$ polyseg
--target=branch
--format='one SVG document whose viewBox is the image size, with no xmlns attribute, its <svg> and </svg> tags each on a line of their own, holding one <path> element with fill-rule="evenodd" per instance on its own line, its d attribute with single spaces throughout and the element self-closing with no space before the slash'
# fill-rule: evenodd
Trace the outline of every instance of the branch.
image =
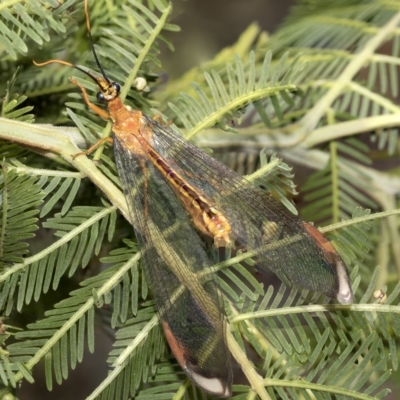
<svg viewBox="0 0 400 400">
<path fill-rule="evenodd" d="M 365 43 L 364 49 L 352 60 L 338 77 L 333 87 L 323 96 L 319 100 L 302 119 L 299 124 L 300 129 L 298 133 L 299 137 L 305 136 L 314 131 L 320 121 L 337 98 L 340 95 L 345 91 L 347 86 L 351 83 L 353 79 L 360 70 L 367 65 L 377 50 L 395 31 L 400 22 L 400 11 L 392 17 L 387 24 L 377 31 L 376 35 L 372 37 L 369 41 Z"/>
</svg>

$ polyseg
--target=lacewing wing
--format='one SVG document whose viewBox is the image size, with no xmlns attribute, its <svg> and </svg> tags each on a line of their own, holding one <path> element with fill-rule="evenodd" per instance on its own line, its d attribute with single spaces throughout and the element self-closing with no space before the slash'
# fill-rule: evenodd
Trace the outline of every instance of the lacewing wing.
<svg viewBox="0 0 400 400">
<path fill-rule="evenodd" d="M 98 98 L 107 104 L 108 112 L 90 102 L 84 88 L 75 79 L 70 81 L 78 85 L 88 106 L 103 118 L 111 118 L 116 162 L 138 242 L 143 250 L 143 267 L 157 305 L 166 338 L 179 364 L 196 385 L 208 392 L 220 397 L 230 397 L 232 381 L 231 360 L 225 337 L 226 322 L 223 312 L 223 300 L 218 289 L 218 278 L 213 274 L 199 274 L 214 264 L 210 257 L 209 242 L 213 241 L 215 246 L 239 246 L 252 252 L 259 269 L 272 271 L 284 280 L 302 288 L 320 292 L 345 304 L 352 303 L 353 295 L 346 266 L 332 245 L 316 228 L 292 214 L 269 195 L 184 139 L 171 129 L 124 105 L 119 97 L 119 85 L 109 80 L 93 53 L 102 75 L 98 76 L 64 61 L 53 60 L 40 64 L 59 63 L 74 67 L 87 75 L 97 83 L 99 89 Z M 86 0 L 85 9 L 90 40 L 92 45 Z"/>
<path fill-rule="evenodd" d="M 290 214 L 282 205 L 267 194 L 185 140 L 172 130 L 147 117 L 140 112 L 117 107 L 108 103 L 113 125 L 115 155 L 118 169 L 133 219 L 138 239 L 145 250 L 143 255 L 146 274 L 161 314 L 165 335 L 176 358 L 185 371 L 198 386 L 211 393 L 223 397 L 230 397 L 232 376 L 229 355 L 224 336 L 225 325 L 216 277 L 209 275 L 201 281 L 196 273 L 213 264 L 206 251 L 203 236 L 212 238 L 217 246 L 238 244 L 255 253 L 254 257 L 259 268 L 272 271 L 282 278 L 300 287 L 321 292 L 345 304 L 352 302 L 352 292 L 346 266 L 329 241 L 313 226 Z M 177 299 L 171 300 L 180 287 L 182 292 Z"/>
</svg>

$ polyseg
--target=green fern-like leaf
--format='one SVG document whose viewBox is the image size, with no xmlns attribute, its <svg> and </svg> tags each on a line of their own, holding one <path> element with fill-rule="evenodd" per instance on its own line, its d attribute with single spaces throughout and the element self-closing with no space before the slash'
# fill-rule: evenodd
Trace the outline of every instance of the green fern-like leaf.
<svg viewBox="0 0 400 400">
<path fill-rule="evenodd" d="M 29 326 L 29 330 L 17 334 L 17 338 L 21 341 L 7 347 L 14 359 L 26 363 L 27 367 L 35 365 L 45 355 L 47 388 L 52 389 L 54 378 L 58 384 L 68 377 L 68 368 L 75 368 L 77 362 L 81 362 L 83 358 L 84 345 L 86 342 L 90 351 L 94 352 L 94 320 L 96 304 L 96 300 L 107 294 L 118 285 L 121 278 L 130 271 L 138 257 L 135 255 L 121 266 L 117 264 L 85 282 L 81 283 L 83 287 L 72 292 L 70 297 L 56 305 L 53 310 L 46 312 L 46 318 Z M 69 342 L 69 357 L 66 357 L 65 347 Z M 97 296 L 93 296 L 94 290 Z"/>
<path fill-rule="evenodd" d="M 3 164 L 1 184 L 0 234 L 1 268 L 3 269 L 10 263 L 18 263 L 23 261 L 23 256 L 26 256 L 28 252 L 28 245 L 24 240 L 34 237 L 34 233 L 38 228 L 37 224 L 39 211 L 38 207 L 42 204 L 44 195 L 36 178 L 16 173 L 13 169 L 8 170 L 7 165 Z"/>
<path fill-rule="evenodd" d="M 371 319 L 369 311 L 348 313 L 344 319 L 335 310 L 336 306 L 304 305 L 304 301 L 309 298 L 309 293 L 292 291 L 287 295 L 282 288 L 276 296 L 272 295 L 274 289 L 270 289 L 256 310 L 253 305 L 248 304 L 241 309 L 241 314 L 237 319 L 249 334 L 248 336 L 253 346 L 268 363 L 263 365 L 267 371 L 266 384 L 271 386 L 271 394 L 275 392 L 275 396 L 280 397 L 288 390 L 292 398 L 301 397 L 306 390 L 317 395 L 324 385 L 330 388 L 322 391 L 331 398 L 340 392 L 344 396 L 352 397 L 352 392 L 362 390 L 369 395 L 379 387 L 379 383 L 367 384 L 368 379 L 373 373 L 387 368 L 381 357 L 382 346 L 386 336 L 388 325 L 384 324 L 385 333 L 378 335 L 374 324 L 380 324 L 380 318 Z M 374 287 L 378 274 L 375 274 L 367 291 L 370 295 Z M 379 309 L 380 305 L 369 303 L 372 310 Z M 301 313 L 306 323 L 299 320 L 296 313 Z M 298 382 L 299 374 L 303 377 L 299 385 L 290 382 Z M 370 327 L 369 334 L 364 336 L 366 326 Z M 306 313 L 318 312 L 314 318 Z M 246 320 L 246 314 L 250 316 L 257 319 Z M 382 308 L 383 314 L 378 313 L 383 319 L 386 314 Z M 382 380 L 386 379 L 390 373 L 388 370 Z M 391 300 L 399 294 L 397 289 Z M 333 319 L 327 318 L 328 314 Z M 358 305 L 354 305 L 355 311 Z"/>
<path fill-rule="evenodd" d="M 154 306 L 144 308 L 132 319 L 126 321 L 116 334 L 117 339 L 114 345 L 115 349 L 110 353 L 110 357 L 108 361 L 111 367 L 111 372 L 104 382 L 96 390 L 89 398 L 95 398 L 106 399 L 110 392 L 120 399 L 127 399 L 131 396 L 135 396 L 136 391 L 147 382 L 151 382 L 156 371 L 158 371 L 160 362 L 166 362 L 162 358 L 166 351 L 166 345 L 162 330 L 159 325 L 155 325 L 153 321 L 155 311 Z M 145 361 L 147 368 L 137 362 L 138 359 Z M 145 338 L 141 338 L 144 332 L 147 332 Z"/>
<path fill-rule="evenodd" d="M 123 102 L 150 114 L 155 109 L 215 153 L 292 209 L 286 194 L 296 195 L 289 166 L 300 165 L 317 171 L 309 182 L 308 220 L 335 223 L 322 229 L 350 268 L 356 304 L 345 306 L 330 303 L 325 296 L 269 283 L 265 289 L 258 279 L 257 266 L 246 251 L 234 253 L 227 249 L 224 259 L 214 266 L 221 277 L 230 327 L 227 331 L 231 352 L 242 360 L 241 369 L 257 381 L 233 387 L 237 399 L 268 395 L 273 399 L 382 398 L 388 391 L 382 387 L 392 371 L 398 369 L 397 346 L 399 339 L 399 232 L 395 198 L 400 192 L 399 175 L 374 168 L 377 157 L 394 160 L 398 152 L 398 104 L 399 12 L 396 3 L 352 0 L 299 1 L 287 23 L 269 39 L 252 24 L 243 34 L 238 42 L 176 80 L 168 80 L 158 91 L 159 42 L 172 46 L 162 34 L 178 29 L 166 21 L 172 8 L 164 1 L 89 1 L 94 46 L 109 78 L 125 84 L 122 93 Z M 177 397 L 200 398 L 207 396 L 194 386 L 170 356 L 140 265 L 140 250 L 134 242 L 122 239 L 133 235 L 131 226 L 116 215 L 117 207 L 129 219 L 111 152 L 96 156 L 97 164 L 80 154 L 76 144 L 92 143 L 112 129 L 88 109 L 77 89 L 67 80 L 73 71 L 60 64 L 42 68 L 31 65 L 30 60 L 60 59 L 98 71 L 87 43 L 82 4 L 73 0 L 62 3 L 27 1 L 16 6 L 0 5 L 6 30 L 0 29 L 0 81 L 8 83 L 0 128 L 0 153 L 5 160 L 1 185 L 0 244 L 4 260 L 0 274 L 0 308 L 4 316 L 25 313 L 28 307 L 43 302 L 45 316 L 21 329 L 12 345 L 2 342 L 7 355 L 0 354 L 0 380 L 8 391 L 24 379 L 31 381 L 31 369 L 43 359 L 48 389 L 68 379 L 69 370 L 84 360 L 85 347 L 94 352 L 97 326 L 117 330 L 115 346 L 109 357 L 109 373 L 88 398 L 160 399 Z M 40 121 L 50 125 L 31 124 L 24 96 L 28 97 Z M 33 237 L 39 223 L 52 234 L 47 244 Z M 82 76 L 77 78 L 95 103 L 96 85 Z M 62 293 L 61 279 L 78 281 L 80 288 L 69 293 Z M 53 289 L 62 297 L 54 307 L 43 295 Z M 361 205 L 384 211 L 375 215 L 356 207 Z M 136 79 L 144 77 L 148 83 L 140 93 Z M 90 278 L 79 272 L 91 265 Z M 14 80 L 17 57 L 22 67 Z M 29 62 L 20 57 L 29 46 Z M 274 149 L 282 160 L 263 149 Z M 384 45 L 390 54 L 380 53 Z M 100 201 L 103 192 L 109 199 Z M 248 361 L 252 351 L 254 364 Z M 378 143 L 375 149 L 369 139 Z"/>
<path fill-rule="evenodd" d="M 31 106 L 20 108 L 19 107 L 27 98 L 27 96 L 18 94 L 13 92 L 13 86 L 17 77 L 18 68 L 17 70 L 9 81 L 7 82 L 5 90 L 5 95 L 3 98 L 1 106 L 1 117 L 3 117 L 20 121 L 24 121 L 30 123 L 34 122 L 33 114 L 26 114 L 31 111 L 32 111 L 33 107 Z"/>
<path fill-rule="evenodd" d="M 333 216 L 333 222 L 337 222 L 342 218 L 348 218 L 352 213 L 355 207 L 359 205 L 364 205 L 372 208 L 376 208 L 376 204 L 368 197 L 357 190 L 368 184 L 368 176 L 355 182 L 346 173 L 342 168 L 342 165 L 347 165 L 347 158 L 338 154 L 339 152 L 348 157 L 358 160 L 361 165 L 370 164 L 371 160 L 367 157 L 365 153 L 369 148 L 357 140 L 349 139 L 345 141 L 336 143 L 331 143 L 330 147 L 331 158 L 328 165 L 323 169 L 312 175 L 302 189 L 306 194 L 305 199 L 308 203 L 303 212 L 305 219 L 317 221 L 324 221 L 328 217 Z M 361 146 L 362 150 L 357 149 L 355 146 Z"/>
<path fill-rule="evenodd" d="M 2 45 L 1 52 L 7 52 L 12 59 L 16 59 L 18 54 L 27 55 L 28 48 L 25 42 L 28 38 L 37 44 L 42 45 L 44 41 L 49 41 L 49 30 L 53 30 L 61 34 L 65 32 L 65 27 L 60 21 L 63 15 L 62 12 L 65 11 L 65 7 L 60 7 L 59 11 L 53 9 L 60 6 L 57 1 L 52 1 L 42 4 L 33 0 L 29 0 L 23 4 L 12 2 L 9 4 L 4 4 L 0 9 L 1 20 L 0 29 L 0 41 Z M 70 5 L 74 2 L 69 1 Z"/>
<path fill-rule="evenodd" d="M 235 67 L 228 63 L 226 67 L 227 83 L 223 82 L 223 78 L 215 70 L 204 74 L 209 88 L 206 92 L 196 84 L 192 85 L 198 99 L 183 93 L 178 100 L 178 107 L 171 103 L 170 107 L 179 118 L 189 132 L 185 137 L 190 138 L 198 132 L 217 123 L 223 128 L 228 129 L 227 121 L 240 115 L 240 110 L 250 103 L 259 101 L 264 98 L 270 98 L 275 113 L 281 115 L 278 96 L 283 100 L 290 99 L 288 93 L 295 91 L 296 87 L 292 80 L 293 76 L 299 72 L 294 65 L 285 65 L 287 55 L 283 57 L 273 73 L 269 67 L 271 59 L 271 53 L 267 53 L 263 62 L 261 72 L 256 71 L 255 57 L 252 52 L 248 65 L 244 66 L 238 55 L 235 59 Z M 268 120 L 267 124 L 270 125 L 267 115 L 264 111 L 262 116 Z M 208 99 L 207 92 L 211 93 L 212 101 Z M 229 89 L 225 90 L 227 84 Z"/>
</svg>

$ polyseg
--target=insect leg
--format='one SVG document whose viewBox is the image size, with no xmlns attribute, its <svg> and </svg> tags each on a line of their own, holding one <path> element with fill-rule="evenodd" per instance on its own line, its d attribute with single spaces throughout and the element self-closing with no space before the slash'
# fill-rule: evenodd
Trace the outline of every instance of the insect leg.
<svg viewBox="0 0 400 400">
<path fill-rule="evenodd" d="M 72 156 L 73 160 L 74 159 L 79 156 L 84 155 L 88 155 L 98 148 L 101 145 L 106 142 L 111 144 L 113 143 L 113 139 L 110 137 L 106 137 L 108 138 L 103 138 L 99 140 L 91 146 L 88 150 L 81 152 L 78 153 Z"/>
<path fill-rule="evenodd" d="M 90 102 L 85 88 L 77 81 L 73 78 L 71 78 L 70 81 L 73 84 L 77 85 L 80 89 L 82 93 L 84 101 L 88 106 L 92 110 L 103 118 L 108 119 L 110 118 L 109 113 L 98 106 Z M 78 153 L 73 156 L 73 159 L 81 155 L 88 155 L 104 143 L 107 142 L 112 144 L 113 140 L 112 138 L 108 137 L 106 138 L 101 139 L 93 145 L 87 150 L 83 152 Z"/>
</svg>

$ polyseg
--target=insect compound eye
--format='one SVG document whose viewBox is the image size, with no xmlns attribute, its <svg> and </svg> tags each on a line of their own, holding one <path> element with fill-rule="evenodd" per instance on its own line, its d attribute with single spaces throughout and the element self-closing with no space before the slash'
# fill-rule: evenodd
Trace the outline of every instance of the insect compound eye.
<svg viewBox="0 0 400 400">
<path fill-rule="evenodd" d="M 102 92 L 98 92 L 97 95 L 97 100 L 101 102 L 104 102 L 105 100 L 104 94 Z"/>
<path fill-rule="evenodd" d="M 121 89 L 119 84 L 115 82 L 112 84 L 116 92 L 119 94 L 120 90 Z"/>
</svg>

